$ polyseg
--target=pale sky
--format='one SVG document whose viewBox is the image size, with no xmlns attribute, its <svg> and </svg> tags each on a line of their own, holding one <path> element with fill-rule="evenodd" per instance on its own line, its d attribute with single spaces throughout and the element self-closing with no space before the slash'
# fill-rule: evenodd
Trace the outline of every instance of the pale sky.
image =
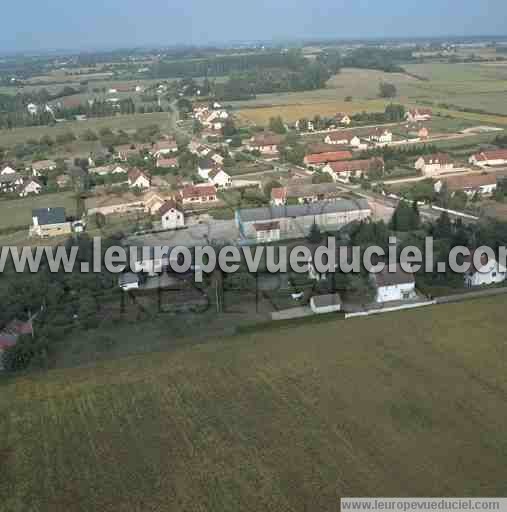
<svg viewBox="0 0 507 512">
<path fill-rule="evenodd" d="M 507 0 L 314 0 L 302 2 L 297 0 L 263 0 L 259 1 L 231 0 L 189 0 L 176 2 L 169 0 L 87 0 L 83 2 L 72 0 L 5 0 L 2 6 L 2 29 L 0 33 L 0 52 L 45 49 L 79 49 L 133 47 L 151 45 L 198 44 L 244 40 L 276 40 L 294 38 L 360 38 L 459 35 L 507 35 Z"/>
</svg>

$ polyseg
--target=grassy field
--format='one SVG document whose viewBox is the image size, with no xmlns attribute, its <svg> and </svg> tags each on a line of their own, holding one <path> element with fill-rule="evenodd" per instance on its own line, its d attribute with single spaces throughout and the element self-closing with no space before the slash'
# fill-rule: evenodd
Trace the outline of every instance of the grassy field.
<svg viewBox="0 0 507 512">
<path fill-rule="evenodd" d="M 67 215 L 74 215 L 76 210 L 76 202 L 73 192 L 60 192 L 58 193 L 46 194 L 24 198 L 9 200 L 0 200 L 0 229 L 19 226 L 26 226 L 27 230 L 31 222 L 31 209 L 51 207 L 65 207 Z"/>
<path fill-rule="evenodd" d="M 81 368 L 59 370 L 0 383 L 0 456 L 2 509 L 7 512 L 23 510 L 110 511 L 152 510 L 177 511 L 339 511 L 338 497 L 375 495 L 400 496 L 501 496 L 506 494 L 507 441 L 506 436 L 507 354 L 504 317 L 507 298 L 497 298 L 349 321 L 331 319 L 268 330 L 161 353 L 126 358 Z M 141 325 L 130 334 L 142 341 L 154 333 Z M 158 332 L 157 337 L 171 342 L 171 332 Z"/>
<path fill-rule="evenodd" d="M 259 95 L 254 101 L 244 102 L 233 102 L 234 106 L 240 109 L 239 117 L 249 123 L 266 124 L 271 116 L 280 115 L 290 123 L 302 117 L 312 117 L 316 114 L 329 116 L 339 111 L 350 113 L 364 111 L 380 111 L 384 109 L 386 102 L 378 99 L 379 83 L 383 81 L 393 83 L 399 92 L 396 101 L 412 106 L 431 104 L 435 107 L 442 103 L 467 108 L 481 109 L 492 113 L 507 114 L 507 66 L 489 63 L 481 64 L 472 63 L 461 64 L 430 63 L 432 64 L 412 64 L 404 66 L 407 72 L 427 80 L 418 79 L 413 76 L 395 73 L 387 73 L 371 70 L 345 69 L 328 82 L 326 89 L 306 92 Z M 507 117 L 464 113 L 452 108 L 446 109 L 438 108 L 442 113 L 473 122 L 506 125 Z M 353 97 L 351 102 L 344 101 L 347 96 Z"/>
<path fill-rule="evenodd" d="M 51 127 L 46 126 L 18 128 L 10 130 L 0 130 L 0 147 L 6 147 L 25 142 L 29 139 L 39 139 L 44 135 L 48 135 L 52 137 L 71 131 L 77 136 L 85 131 L 89 129 L 97 131 L 102 128 L 121 129 L 126 131 L 133 130 L 155 124 L 160 125 L 162 129 L 171 129 L 172 125 L 168 113 L 152 113 L 153 114 L 118 115 L 113 117 L 95 118 L 80 122 L 76 121 L 64 122 Z"/>
</svg>

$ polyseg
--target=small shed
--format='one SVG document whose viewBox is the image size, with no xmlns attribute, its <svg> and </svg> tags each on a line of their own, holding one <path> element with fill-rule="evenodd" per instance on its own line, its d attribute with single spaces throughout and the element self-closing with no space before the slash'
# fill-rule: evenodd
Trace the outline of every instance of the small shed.
<svg viewBox="0 0 507 512">
<path fill-rule="evenodd" d="M 329 294 L 323 295 L 313 296 L 310 301 L 310 306 L 312 311 L 317 314 L 323 314 L 327 313 L 338 312 L 341 310 L 342 304 L 341 296 L 337 293 L 333 294 Z"/>
</svg>

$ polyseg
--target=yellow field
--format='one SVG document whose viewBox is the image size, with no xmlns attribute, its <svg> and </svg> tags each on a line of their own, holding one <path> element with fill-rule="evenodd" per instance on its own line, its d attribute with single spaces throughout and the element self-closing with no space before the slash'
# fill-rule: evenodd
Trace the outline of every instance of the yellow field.
<svg viewBox="0 0 507 512">
<path fill-rule="evenodd" d="M 247 123 L 251 123 L 259 125 L 264 125 L 268 124 L 270 118 L 277 116 L 281 116 L 285 122 L 293 123 L 299 119 L 304 118 L 308 118 L 312 119 L 315 115 L 326 116 L 332 116 L 338 112 L 343 112 L 348 114 L 352 114 L 364 111 L 369 112 L 379 112 L 385 110 L 385 105 L 389 102 L 379 99 L 377 100 L 370 100 L 346 102 L 344 101 L 328 101 L 320 103 L 283 105 L 279 106 L 259 107 L 248 109 L 243 109 L 238 112 L 239 119 Z"/>
</svg>

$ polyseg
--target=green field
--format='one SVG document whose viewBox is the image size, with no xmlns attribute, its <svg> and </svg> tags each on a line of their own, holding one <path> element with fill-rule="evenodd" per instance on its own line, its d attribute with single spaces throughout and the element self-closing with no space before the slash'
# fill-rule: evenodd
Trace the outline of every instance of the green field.
<svg viewBox="0 0 507 512">
<path fill-rule="evenodd" d="M 155 124 L 159 124 L 162 130 L 169 130 L 173 128 L 170 115 L 167 113 L 150 113 L 152 114 L 118 115 L 113 117 L 95 118 L 84 121 L 75 121 L 63 122 L 51 127 L 46 126 L 17 128 L 10 130 L 0 130 L 0 147 L 6 147 L 25 142 L 29 139 L 34 139 L 39 140 L 43 135 L 48 135 L 54 138 L 58 135 L 71 131 L 77 136 L 85 131 L 89 129 L 97 131 L 103 128 L 110 128 L 114 130 L 121 129 L 125 131 L 134 130 Z"/>
<path fill-rule="evenodd" d="M 59 370 L 0 383 L 0 470 L 0 493 L 3 511 L 125 511 L 144 510 L 183 511 L 339 511 L 339 496 L 502 496 L 506 495 L 507 440 L 506 436 L 507 354 L 504 323 L 507 298 L 496 298 L 348 321 L 331 319 L 253 333 L 198 345 L 176 348 L 171 352 L 131 357 L 80 368 Z M 143 325 L 132 328 L 131 337 L 143 344 L 155 331 Z M 171 331 L 157 332 L 157 340 L 172 343 Z"/>
<path fill-rule="evenodd" d="M 51 207 L 65 207 L 67 215 L 75 215 L 76 207 L 76 201 L 73 192 L 67 192 L 63 192 L 34 196 L 11 200 L 0 200 L 0 229 L 21 226 L 26 226 L 27 231 L 31 221 L 31 209 Z"/>
<path fill-rule="evenodd" d="M 490 113 L 507 114 L 507 66 L 497 63 L 474 63 L 458 64 L 431 63 L 403 65 L 407 72 L 415 76 L 397 73 L 386 73 L 374 70 L 344 69 L 328 82 L 326 89 L 305 92 L 259 95 L 254 101 L 232 102 L 234 106 L 240 109 L 240 117 L 248 121 L 265 125 L 271 116 L 280 115 L 292 123 L 299 117 L 312 117 L 316 114 L 330 116 L 339 111 L 343 111 L 348 113 L 383 110 L 386 102 L 377 98 L 381 81 L 391 82 L 397 87 L 398 95 L 396 100 L 407 105 L 437 105 L 444 103 L 464 108 L 481 109 Z M 463 118 L 476 123 L 507 124 L 507 118 L 475 114 L 465 114 L 452 109 L 437 109 L 458 118 Z M 347 96 L 352 97 L 352 101 L 344 101 Z"/>
</svg>

